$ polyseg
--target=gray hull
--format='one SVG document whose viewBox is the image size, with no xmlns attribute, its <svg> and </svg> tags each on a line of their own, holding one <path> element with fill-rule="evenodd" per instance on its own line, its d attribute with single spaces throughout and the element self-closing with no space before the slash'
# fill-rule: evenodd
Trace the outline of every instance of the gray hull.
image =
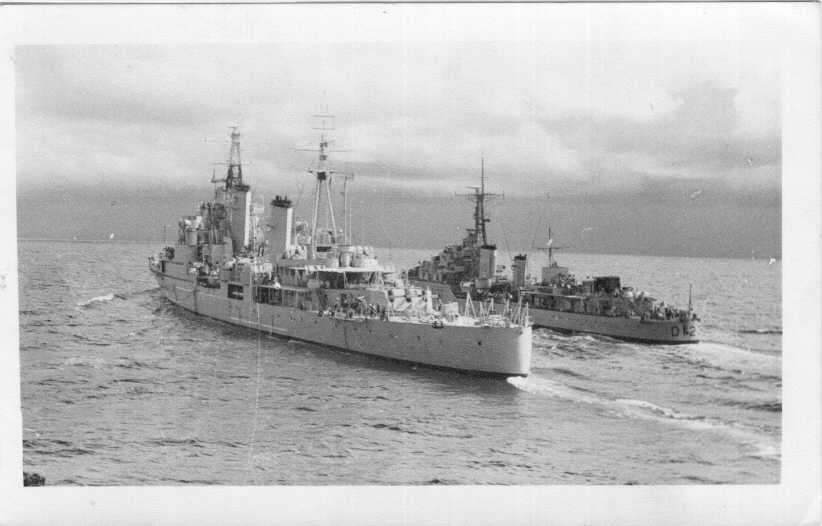
<svg viewBox="0 0 822 526">
<path fill-rule="evenodd" d="M 194 281 L 155 272 L 155 276 L 166 297 L 173 303 L 193 312 L 232 324 L 264 332 L 268 334 L 301 340 L 380 357 L 475 373 L 505 376 L 527 376 L 530 371 L 532 331 L 530 327 L 487 327 L 447 325 L 439 329 L 430 324 L 406 321 L 321 316 L 316 312 L 281 306 L 255 303 L 248 296 L 241 300 L 227 298 L 225 289 L 212 289 L 196 285 Z"/>
<path fill-rule="evenodd" d="M 562 331 L 597 334 L 627 340 L 647 343 L 676 344 L 697 343 L 696 329 L 693 323 L 676 320 L 643 320 L 635 318 L 614 317 L 541 309 L 530 307 L 529 312 L 534 327 L 542 327 Z M 456 299 L 448 286 L 437 282 L 417 280 L 414 282 L 417 286 L 430 288 L 434 293 L 444 297 L 445 301 L 456 300 L 463 309 L 465 301 L 461 299 Z"/>
<path fill-rule="evenodd" d="M 557 330 L 598 334 L 627 340 L 651 343 L 673 344 L 694 343 L 698 341 L 694 325 L 689 322 L 682 322 L 678 320 L 642 320 L 634 318 L 599 316 L 595 315 L 530 308 L 529 312 L 533 321 L 534 326 L 544 327 Z"/>
</svg>

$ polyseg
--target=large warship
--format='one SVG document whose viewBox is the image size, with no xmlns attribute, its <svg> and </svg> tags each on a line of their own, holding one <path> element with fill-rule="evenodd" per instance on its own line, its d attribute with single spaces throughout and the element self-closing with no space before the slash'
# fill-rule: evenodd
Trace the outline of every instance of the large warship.
<svg viewBox="0 0 822 526">
<path fill-rule="evenodd" d="M 252 206 L 251 186 L 243 181 L 239 132 L 233 128 L 226 177 L 212 180 L 215 186 L 213 200 L 200 204 L 195 214 L 181 218 L 177 243 L 149 258 L 149 266 L 166 297 L 176 305 L 205 316 L 274 335 L 396 360 L 489 375 L 528 376 L 531 357 L 531 327 L 527 307 L 513 302 L 492 312 L 467 304 L 462 311 L 456 302 L 444 302 L 425 288 L 411 285 L 390 267 L 381 264 L 372 248 L 353 244 L 348 229 L 337 230 L 330 182 L 340 174 L 329 163 L 329 141 L 324 133 L 320 137 L 317 159 L 308 171 L 315 178 L 311 222 L 297 220 L 291 199 L 278 195 L 263 208 Z"/>
<path fill-rule="evenodd" d="M 473 193 L 468 195 L 474 203 L 474 224 L 460 244 L 448 246 L 437 255 L 409 270 L 407 274 L 410 281 L 420 287 L 426 287 L 447 301 L 499 302 L 505 301 L 528 305 L 534 326 L 575 333 L 589 333 L 646 343 L 673 344 L 698 342 L 695 323 L 699 319 L 692 310 L 690 296 L 687 310 L 670 306 L 630 287 L 622 286 L 620 276 L 599 276 L 579 281 L 565 267 L 558 265 L 553 256 L 554 247 L 550 227 L 547 246 L 549 265 L 542 268 L 540 281 L 527 276 L 527 254 L 520 254 L 513 257 L 510 278 L 505 272 L 505 267 L 496 263 L 496 246 L 488 242 L 487 233 L 486 201 L 497 195 L 485 191 L 486 180 L 483 160 L 480 186 L 472 187 Z"/>
</svg>

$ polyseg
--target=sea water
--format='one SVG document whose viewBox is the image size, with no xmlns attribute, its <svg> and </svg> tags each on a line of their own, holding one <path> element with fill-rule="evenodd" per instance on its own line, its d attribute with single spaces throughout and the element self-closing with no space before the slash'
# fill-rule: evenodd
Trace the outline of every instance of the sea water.
<svg viewBox="0 0 822 526">
<path fill-rule="evenodd" d="M 622 282 L 670 304 L 687 307 L 689 283 L 693 285 L 693 306 L 702 320 L 699 326 L 700 343 L 677 346 L 642 345 L 598 336 L 561 334 L 545 329 L 534 330 L 532 372 L 528 378 L 491 379 L 397 362 L 270 336 L 194 315 L 165 300 L 147 267 L 147 259 L 160 245 L 19 241 L 20 347 L 24 469 L 45 475 L 47 485 L 290 484 L 766 484 L 779 482 L 781 427 L 781 265 L 779 261 L 561 254 L 560 261 L 579 277 L 620 274 Z M 382 250 L 382 258 L 405 268 L 437 250 Z M 546 254 L 532 254 L 528 270 L 537 276 Z"/>
</svg>

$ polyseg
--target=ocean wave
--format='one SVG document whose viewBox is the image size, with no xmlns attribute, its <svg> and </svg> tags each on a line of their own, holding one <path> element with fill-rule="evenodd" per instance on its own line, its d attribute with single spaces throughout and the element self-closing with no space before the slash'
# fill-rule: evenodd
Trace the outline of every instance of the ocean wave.
<svg viewBox="0 0 822 526">
<path fill-rule="evenodd" d="M 747 455 L 748 457 L 752 458 L 767 459 L 771 460 L 780 458 L 781 454 L 781 449 L 780 445 L 768 444 L 760 444 L 755 450 L 755 451 Z"/>
<path fill-rule="evenodd" d="M 82 307 L 87 307 L 97 303 L 112 301 L 115 297 L 114 293 L 110 293 L 108 294 L 94 297 L 88 300 L 77 303 L 77 306 Z"/>
<path fill-rule="evenodd" d="M 741 373 L 746 372 L 777 377 L 781 377 L 781 356 L 767 354 L 744 348 L 713 342 L 702 342 L 679 347 L 676 351 L 680 357 L 697 364 L 706 364 L 723 369 Z"/>
<path fill-rule="evenodd" d="M 115 298 L 124 300 L 128 300 L 146 295 L 153 295 L 161 291 L 160 286 L 152 288 L 134 291 L 131 291 L 127 293 L 114 293 Z"/>
<path fill-rule="evenodd" d="M 211 481 L 203 479 L 187 479 L 167 478 L 163 478 L 159 481 L 174 484 L 197 485 L 214 485 L 220 483 L 216 481 Z"/>
<path fill-rule="evenodd" d="M 56 439 L 48 439 L 39 438 L 35 439 L 23 439 L 23 448 L 46 448 L 50 447 L 54 445 L 61 446 L 69 446 L 72 444 L 67 441 Z"/>
<path fill-rule="evenodd" d="M 121 358 L 126 361 L 115 364 L 114 367 L 126 369 L 144 369 L 165 370 L 168 368 L 158 365 L 152 364 L 133 359 Z"/>
<path fill-rule="evenodd" d="M 101 341 L 95 340 L 85 336 L 77 334 L 72 334 L 71 339 L 80 341 L 87 345 L 91 345 L 105 347 L 113 345 L 111 342 Z"/>
<path fill-rule="evenodd" d="M 116 379 L 110 380 L 114 383 L 155 383 L 149 380 L 134 378 L 122 378 L 120 379 Z"/>
<path fill-rule="evenodd" d="M 513 377 L 508 379 L 509 383 L 522 390 L 530 393 L 543 394 L 579 403 L 593 405 L 620 415 L 674 425 L 697 431 L 720 432 L 754 449 L 752 453 L 763 458 L 770 453 L 778 454 L 778 449 L 769 438 L 754 430 L 713 418 L 685 413 L 644 400 L 630 399 L 613 399 L 595 394 L 585 394 L 563 384 L 542 378 L 531 377 L 525 378 Z"/>
<path fill-rule="evenodd" d="M 40 438 L 36 439 L 23 439 L 23 448 L 41 455 L 51 455 L 61 457 L 71 457 L 83 455 L 94 455 L 96 452 L 86 448 L 76 446 L 68 441 L 56 439 L 47 439 Z"/>
<path fill-rule="evenodd" d="M 86 455 L 95 455 L 96 453 L 91 450 L 83 448 L 68 448 L 64 449 L 50 451 L 37 451 L 41 454 L 52 455 L 65 458 L 69 458 L 77 456 Z"/>
<path fill-rule="evenodd" d="M 36 382 L 36 385 L 44 386 L 53 385 L 59 385 L 63 384 L 65 385 L 76 384 L 81 383 L 76 380 L 72 380 L 53 378 L 47 378 Z"/>
<path fill-rule="evenodd" d="M 527 378 L 519 377 L 509 377 L 506 381 L 519 389 L 530 393 L 543 394 L 576 402 L 601 405 L 608 400 L 595 396 L 587 395 L 564 384 L 543 378 L 532 376 Z"/>
<path fill-rule="evenodd" d="M 582 345 L 599 345 L 605 343 L 620 345 L 630 343 L 615 337 L 599 334 L 576 332 L 568 332 L 559 330 L 540 328 L 533 332 L 534 343 L 539 344 L 547 345 L 560 343 Z"/>
<path fill-rule="evenodd" d="M 547 370 L 564 375 L 576 378 L 583 379 L 588 379 L 588 377 L 580 373 L 575 372 L 569 369 L 560 367 L 554 367 Z"/>
<path fill-rule="evenodd" d="M 676 410 L 657 405 L 648 401 L 632 399 L 617 399 L 613 401 L 617 404 L 632 408 L 638 408 L 646 411 L 653 415 L 659 416 L 666 418 L 680 420 L 704 420 L 706 417 L 685 414 L 677 412 Z"/>
<path fill-rule="evenodd" d="M 96 304 L 109 302 L 115 299 L 126 300 L 139 296 L 149 294 L 153 294 L 161 289 L 158 287 L 126 293 L 109 293 L 104 295 L 96 296 L 90 299 L 76 303 L 78 307 L 90 307 Z"/>
<path fill-rule="evenodd" d="M 686 476 L 679 477 L 687 483 L 704 484 L 722 484 L 725 482 L 721 481 L 712 479 L 706 477 L 702 477 L 694 475 L 684 475 Z"/>
<path fill-rule="evenodd" d="M 737 331 L 738 333 L 743 334 L 751 334 L 772 335 L 782 335 L 782 329 L 742 329 Z"/>
<path fill-rule="evenodd" d="M 627 399 L 614 400 L 627 409 L 626 414 L 632 417 L 652 420 L 677 426 L 696 431 L 720 433 L 733 439 L 752 450 L 746 455 L 761 458 L 779 458 L 779 446 L 769 437 L 763 435 L 755 430 L 744 427 L 738 424 L 725 422 L 715 418 L 710 418 L 700 415 L 693 415 L 682 413 L 670 408 L 660 406 L 647 401 Z"/>
<path fill-rule="evenodd" d="M 184 446 L 205 447 L 199 440 L 192 438 L 183 438 L 179 439 L 169 438 L 155 438 L 147 441 L 147 443 L 160 446 L 178 446 L 182 445 Z"/>
<path fill-rule="evenodd" d="M 78 357 L 70 357 L 62 362 L 61 367 L 69 366 L 86 367 L 92 367 L 96 369 L 102 368 L 104 364 L 103 359 L 99 357 L 92 358 Z"/>
<path fill-rule="evenodd" d="M 392 431 L 396 431 L 405 433 L 410 434 L 420 434 L 416 431 L 410 430 L 402 428 L 399 426 L 380 423 L 375 424 L 371 424 L 371 427 L 375 429 L 386 429 Z"/>
<path fill-rule="evenodd" d="M 781 413 L 782 411 L 782 405 L 780 401 L 769 401 L 765 400 L 755 401 L 744 401 L 724 399 L 719 399 L 718 402 L 724 405 L 741 408 L 768 412 Z"/>
</svg>

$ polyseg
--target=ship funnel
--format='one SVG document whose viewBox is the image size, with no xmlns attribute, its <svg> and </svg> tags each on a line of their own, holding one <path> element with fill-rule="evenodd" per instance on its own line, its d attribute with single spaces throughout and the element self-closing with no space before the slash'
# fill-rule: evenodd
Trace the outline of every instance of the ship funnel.
<svg viewBox="0 0 822 526">
<path fill-rule="evenodd" d="M 291 248 L 292 242 L 293 218 L 293 209 L 292 202 L 285 196 L 281 196 L 277 195 L 269 204 L 266 220 L 264 237 L 266 242 L 266 252 L 272 262 L 282 258 Z"/>
<path fill-rule="evenodd" d="M 519 254 L 514 257 L 512 267 L 512 284 L 515 290 L 524 287 L 527 263 L 527 256 L 524 254 Z"/>
<path fill-rule="evenodd" d="M 480 247 L 478 276 L 480 284 L 481 284 L 479 288 L 486 288 L 494 277 L 496 268 L 496 246 L 492 245 L 484 245 Z"/>
</svg>

